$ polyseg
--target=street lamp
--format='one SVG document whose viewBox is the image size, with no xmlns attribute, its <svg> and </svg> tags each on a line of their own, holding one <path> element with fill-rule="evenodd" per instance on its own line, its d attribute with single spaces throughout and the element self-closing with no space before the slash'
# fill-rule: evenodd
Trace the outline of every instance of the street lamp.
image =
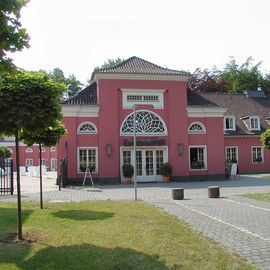
<svg viewBox="0 0 270 270">
<path fill-rule="evenodd" d="M 134 120 L 134 131 L 133 138 L 134 144 L 133 142 L 134 150 L 134 186 L 135 196 L 135 200 L 137 200 L 137 180 L 136 176 L 137 172 L 136 155 L 136 105 L 133 106 Z"/>
</svg>

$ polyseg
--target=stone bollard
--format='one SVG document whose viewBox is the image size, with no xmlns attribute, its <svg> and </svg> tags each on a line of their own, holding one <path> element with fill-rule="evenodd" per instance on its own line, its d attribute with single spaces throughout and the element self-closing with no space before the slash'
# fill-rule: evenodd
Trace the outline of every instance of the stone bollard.
<svg viewBox="0 0 270 270">
<path fill-rule="evenodd" d="M 208 197 L 211 198 L 219 198 L 220 196 L 220 188 L 217 186 L 209 186 L 208 189 Z"/>
<path fill-rule="evenodd" d="M 182 200 L 184 197 L 184 190 L 183 188 L 180 188 L 176 189 L 172 189 L 172 196 L 173 200 Z"/>
</svg>

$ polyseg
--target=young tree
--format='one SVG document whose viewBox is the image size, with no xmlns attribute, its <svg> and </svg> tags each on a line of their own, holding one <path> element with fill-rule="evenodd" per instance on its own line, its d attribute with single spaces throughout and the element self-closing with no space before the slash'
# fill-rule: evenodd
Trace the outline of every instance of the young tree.
<svg viewBox="0 0 270 270">
<path fill-rule="evenodd" d="M 42 150 L 42 146 L 46 146 L 48 147 L 55 146 L 59 141 L 62 136 L 66 134 L 66 130 L 62 124 L 60 122 L 61 116 L 59 115 L 58 119 L 51 119 L 52 122 L 51 125 L 43 129 L 33 131 L 25 130 L 24 131 L 21 137 L 21 138 L 28 146 L 32 145 L 36 143 L 39 144 L 39 154 L 40 174 L 40 208 L 43 209 L 43 202 L 42 181 Z"/>
<path fill-rule="evenodd" d="M 261 134 L 260 139 L 264 148 L 270 150 L 270 129 L 267 129 L 266 131 Z"/>
<path fill-rule="evenodd" d="M 119 58 L 113 59 L 109 59 L 106 61 L 100 66 L 95 67 L 95 70 L 102 69 L 110 68 L 120 64 L 124 61 L 125 61 L 125 60 L 118 57 Z"/>
<path fill-rule="evenodd" d="M 7 52 L 13 52 L 22 50 L 25 47 L 29 47 L 28 43 L 29 41 L 29 37 L 25 29 L 20 26 L 22 26 L 19 20 L 20 18 L 20 11 L 22 7 L 26 5 L 29 0 L 1 0 L 0 3 L 0 63 L 0 73 L 4 71 L 9 71 L 14 67 L 12 63 L 12 59 L 7 57 Z"/>
<path fill-rule="evenodd" d="M 64 84 L 57 83 L 51 80 L 48 75 L 41 72 L 29 72 L 21 70 L 13 74 L 5 74 L 0 77 L 0 134 L 2 134 L 15 137 L 16 151 L 17 190 L 18 212 L 18 239 L 23 240 L 22 231 L 21 195 L 20 185 L 19 136 L 25 132 L 33 132 L 44 129 L 51 125 L 51 119 L 58 119 L 61 114 L 61 107 L 59 103 L 62 93 L 66 88 Z"/>
</svg>

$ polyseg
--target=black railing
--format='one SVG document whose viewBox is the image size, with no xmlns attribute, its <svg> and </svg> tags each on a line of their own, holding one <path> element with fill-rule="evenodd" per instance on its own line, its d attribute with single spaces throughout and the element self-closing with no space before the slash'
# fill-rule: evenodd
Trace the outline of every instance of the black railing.
<svg viewBox="0 0 270 270">
<path fill-rule="evenodd" d="M 6 160 L 0 159 L 0 194 L 9 194 L 13 195 L 14 190 L 13 171 L 13 160 L 11 159 L 4 159 Z"/>
</svg>

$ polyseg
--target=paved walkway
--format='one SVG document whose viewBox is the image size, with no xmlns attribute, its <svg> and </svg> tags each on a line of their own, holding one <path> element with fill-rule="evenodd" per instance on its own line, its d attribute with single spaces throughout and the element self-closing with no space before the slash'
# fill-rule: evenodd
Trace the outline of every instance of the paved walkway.
<svg viewBox="0 0 270 270">
<path fill-rule="evenodd" d="M 236 196 L 237 194 L 263 192 L 270 192 L 270 180 L 254 177 L 246 176 L 242 176 L 234 180 L 224 181 L 220 181 L 172 183 L 166 184 L 161 183 L 151 184 L 138 184 L 138 198 L 154 205 L 188 223 L 196 230 L 224 245 L 234 252 L 246 258 L 260 269 L 266 270 L 270 270 L 270 203 L 262 202 Z M 44 191 L 43 196 L 45 201 L 54 202 L 93 200 L 130 200 L 134 199 L 134 189 L 132 185 L 99 186 L 94 189 L 91 187 L 84 188 L 80 187 L 66 188 L 59 191 L 55 183 L 55 179 L 48 177 L 44 179 Z M 22 200 L 39 200 L 38 185 L 38 179 L 22 179 Z M 207 196 L 207 187 L 211 185 L 219 185 L 221 188 L 221 198 L 217 199 L 209 199 Z M 185 190 L 185 200 L 179 201 L 175 201 L 171 200 L 171 188 L 183 187 Z M 0 201 L 16 201 L 16 196 L 0 196 Z M 27 184 L 23 182 L 27 180 Z"/>
</svg>

